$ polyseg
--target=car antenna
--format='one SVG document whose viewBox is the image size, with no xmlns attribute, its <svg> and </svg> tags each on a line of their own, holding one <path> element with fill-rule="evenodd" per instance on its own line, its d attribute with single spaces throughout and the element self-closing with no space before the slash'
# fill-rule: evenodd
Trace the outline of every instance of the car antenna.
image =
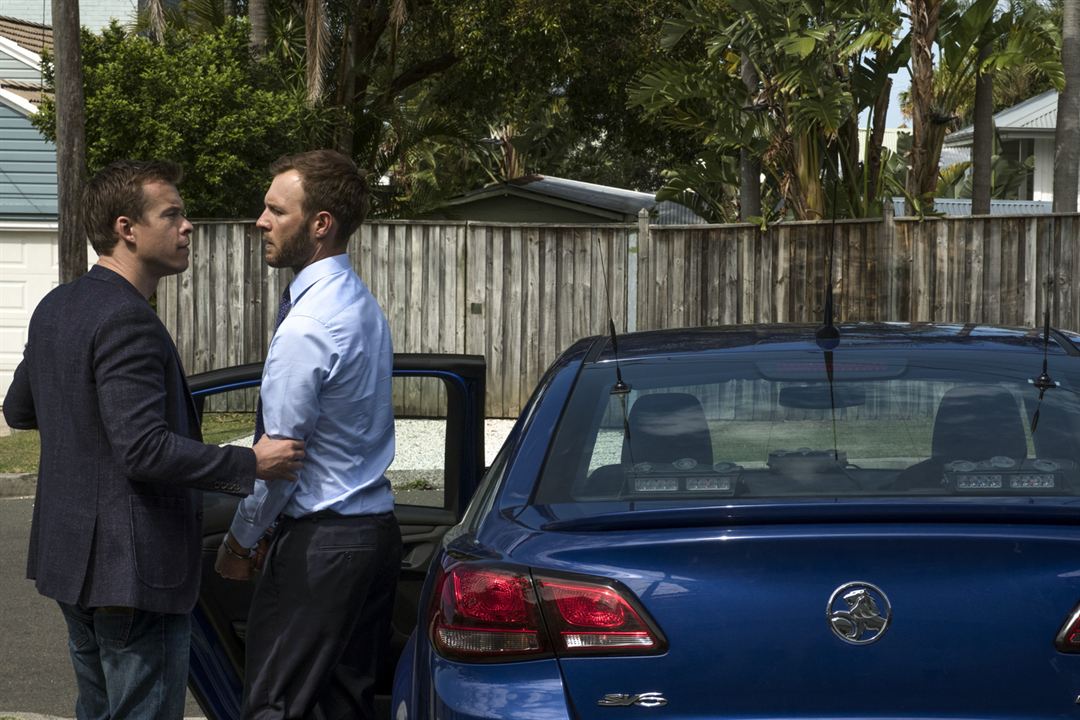
<svg viewBox="0 0 1080 720">
<path fill-rule="evenodd" d="M 834 296 L 833 289 L 837 204 L 837 195 L 838 179 L 834 173 L 832 195 L 832 207 L 827 264 L 827 281 L 825 291 L 825 298 L 823 310 L 824 324 L 816 330 L 815 335 L 817 343 L 823 350 L 830 351 L 839 346 L 840 334 L 834 323 Z"/>
<path fill-rule="evenodd" d="M 607 302 L 609 335 L 613 350 L 615 363 L 616 381 L 610 392 L 614 395 L 624 395 L 629 393 L 631 388 L 622 378 L 618 352 L 618 347 L 616 330 L 614 325 L 610 289 L 608 284 L 607 271 L 602 245 L 598 235 L 596 240 L 600 257 L 604 281 L 605 298 Z"/>
<path fill-rule="evenodd" d="M 832 195 L 832 206 L 827 266 L 827 278 L 823 313 L 825 323 L 816 330 L 815 337 L 817 344 L 823 351 L 825 367 L 828 382 L 831 414 L 831 421 L 834 444 L 834 461 L 839 462 L 834 385 L 834 364 L 833 351 L 840 343 L 840 333 L 834 322 L 834 310 L 833 287 L 836 223 L 838 209 L 837 200 L 838 174 L 834 168 Z"/>
<path fill-rule="evenodd" d="M 1044 315 L 1042 371 L 1038 377 L 1030 381 L 1039 392 L 1036 408 L 1033 414 L 1030 429 L 1033 435 L 1036 430 L 1040 415 L 1041 404 L 1046 391 L 1057 387 L 1057 383 L 1052 379 L 1048 372 L 1048 349 L 1050 334 L 1050 311 L 1051 301 L 1049 289 L 1053 282 L 1052 277 L 1048 276 L 1044 284 L 1046 288 Z"/>
<path fill-rule="evenodd" d="M 614 323 L 610 291 L 602 244 L 598 235 L 596 240 L 600 257 L 600 262 L 603 274 L 605 296 L 608 312 L 608 324 L 609 334 L 614 354 L 616 381 L 610 391 L 610 395 L 617 395 L 620 399 L 625 447 L 630 457 L 631 464 L 633 464 L 633 456 L 630 427 L 628 417 L 627 397 L 630 393 L 631 387 L 622 378 L 618 352 L 617 335 Z"/>
</svg>

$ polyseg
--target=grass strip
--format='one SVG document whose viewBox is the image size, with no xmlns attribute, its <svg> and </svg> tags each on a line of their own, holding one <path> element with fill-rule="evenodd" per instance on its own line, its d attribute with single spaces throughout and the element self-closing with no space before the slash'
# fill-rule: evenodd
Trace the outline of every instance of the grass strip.
<svg viewBox="0 0 1080 720">
<path fill-rule="evenodd" d="M 36 473 L 38 469 L 40 450 L 40 439 L 38 431 L 21 431 L 15 430 L 10 436 L 0 437 L 0 473 Z M 204 441 L 209 444 L 221 444 L 253 434 L 254 413 L 207 413 L 204 417 L 203 427 Z"/>
</svg>

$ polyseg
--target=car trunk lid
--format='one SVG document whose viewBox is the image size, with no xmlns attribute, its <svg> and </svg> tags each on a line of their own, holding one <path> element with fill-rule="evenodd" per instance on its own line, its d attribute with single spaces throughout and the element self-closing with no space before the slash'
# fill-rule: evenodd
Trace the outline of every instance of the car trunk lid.
<svg viewBox="0 0 1080 720">
<path fill-rule="evenodd" d="M 578 717 L 612 717 L 620 706 L 661 707 L 663 717 L 1026 717 L 1080 717 L 1080 657 L 1055 650 L 1055 636 L 1080 599 L 1080 528 L 1051 524 L 803 522 L 790 524 L 653 527 L 646 533 L 618 529 L 548 533 L 534 544 L 526 541 L 514 551 L 514 560 L 544 571 L 588 573 L 617 580 L 633 594 L 664 635 L 668 650 L 652 657 L 560 657 L 560 666 Z"/>
</svg>

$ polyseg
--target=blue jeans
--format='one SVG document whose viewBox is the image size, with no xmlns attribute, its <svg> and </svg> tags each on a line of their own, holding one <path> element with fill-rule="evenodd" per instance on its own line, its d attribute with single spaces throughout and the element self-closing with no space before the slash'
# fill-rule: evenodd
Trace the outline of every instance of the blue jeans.
<svg viewBox="0 0 1080 720">
<path fill-rule="evenodd" d="M 68 627 L 70 653 L 75 671 L 78 693 L 76 716 L 78 720 L 177 720 L 183 717 L 190 650 L 190 615 L 153 613 L 130 608 L 85 608 L 59 603 Z"/>
</svg>

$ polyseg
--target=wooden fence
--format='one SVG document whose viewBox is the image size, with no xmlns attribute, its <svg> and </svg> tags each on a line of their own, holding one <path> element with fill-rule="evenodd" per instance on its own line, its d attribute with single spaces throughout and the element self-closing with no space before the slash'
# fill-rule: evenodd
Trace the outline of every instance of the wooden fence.
<svg viewBox="0 0 1080 720">
<path fill-rule="evenodd" d="M 920 221 L 908 218 L 830 223 L 786 223 L 762 230 L 750 225 L 702 226 L 649 226 L 645 220 L 636 225 L 561 226 L 463 223 L 387 222 L 364 224 L 349 247 L 353 264 L 387 313 L 397 352 L 483 353 L 489 364 L 487 414 L 494 417 L 515 417 L 548 363 L 575 338 L 606 332 L 609 309 L 619 332 L 669 327 L 774 322 L 820 322 L 827 273 L 826 248 L 834 246 L 834 290 L 839 320 L 904 320 L 1032 326 L 1040 323 L 1044 299 L 1050 297 L 1055 327 L 1080 330 L 1080 292 L 1073 288 L 1080 277 L 1080 215 L 962 217 Z M 279 296 L 292 273 L 265 268 L 259 236 L 252 223 L 198 223 L 189 270 L 162 283 L 157 304 L 189 373 L 262 359 L 271 333 Z"/>
</svg>

